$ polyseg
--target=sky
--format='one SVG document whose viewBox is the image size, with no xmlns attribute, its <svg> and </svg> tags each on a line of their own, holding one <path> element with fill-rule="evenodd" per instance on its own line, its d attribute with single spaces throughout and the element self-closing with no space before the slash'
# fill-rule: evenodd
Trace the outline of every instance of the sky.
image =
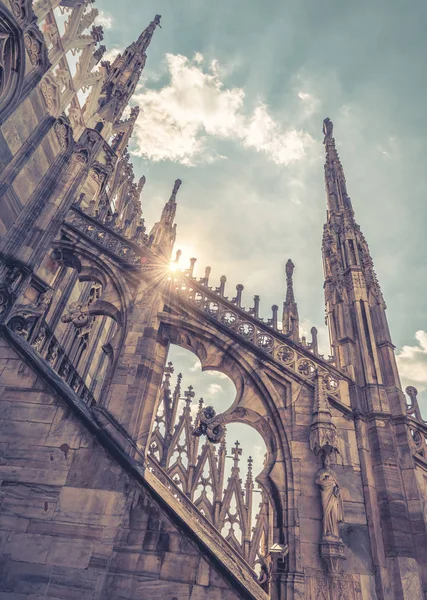
<svg viewBox="0 0 427 600">
<path fill-rule="evenodd" d="M 220 276 L 226 274 L 228 295 L 233 295 L 237 283 L 245 284 L 244 305 L 251 306 L 253 294 L 261 295 L 261 315 L 269 318 L 272 304 L 282 305 L 285 291 L 284 266 L 289 257 L 295 264 L 295 291 L 303 331 L 314 325 L 319 329 L 323 351 L 327 352 L 327 335 L 324 323 L 323 274 L 321 258 L 321 240 L 326 208 L 323 174 L 322 120 L 330 116 L 356 217 L 369 244 L 388 309 L 387 313 L 404 386 L 415 385 L 420 391 L 420 402 L 427 419 L 427 250 L 426 227 L 427 81 L 425 76 L 427 3 L 418 0 L 408 4 L 392 0 L 362 0 L 355 2 L 300 0 L 217 0 L 213 3 L 197 0 L 97 1 L 110 59 L 139 35 L 156 13 L 162 14 L 162 28 L 156 31 L 148 53 L 146 67 L 134 100 L 142 109 L 131 148 L 137 177 L 145 174 L 148 180 L 143 195 L 143 209 L 148 227 L 157 219 L 177 177 L 184 181 L 178 196 L 178 248 L 183 249 L 182 267 L 191 256 L 198 257 L 195 274 L 202 277 L 205 265 L 212 266 L 211 283 L 218 286 Z M 233 392 L 228 381 L 197 370 L 194 357 L 187 359 L 179 349 L 174 356 L 187 381 L 193 377 L 203 394 L 222 407 L 231 405 Z M 208 390 L 213 383 L 221 387 L 212 395 Z"/>
</svg>

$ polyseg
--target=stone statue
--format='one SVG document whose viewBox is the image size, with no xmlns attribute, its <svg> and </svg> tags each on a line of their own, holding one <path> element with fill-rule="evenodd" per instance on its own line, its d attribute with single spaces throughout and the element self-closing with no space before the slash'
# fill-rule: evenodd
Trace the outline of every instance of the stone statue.
<svg viewBox="0 0 427 600">
<path fill-rule="evenodd" d="M 323 512 L 323 538 L 331 538 L 340 539 L 339 528 L 339 523 L 344 521 L 343 503 L 339 486 L 335 474 L 329 466 L 329 460 L 325 459 L 324 467 L 319 470 L 316 477 L 316 482 L 319 486 L 321 491 L 321 497 Z"/>
<path fill-rule="evenodd" d="M 325 137 L 324 142 L 325 144 L 326 139 L 332 140 L 333 132 L 333 125 L 332 121 L 328 118 L 325 118 L 323 122 L 323 132 Z"/>
</svg>

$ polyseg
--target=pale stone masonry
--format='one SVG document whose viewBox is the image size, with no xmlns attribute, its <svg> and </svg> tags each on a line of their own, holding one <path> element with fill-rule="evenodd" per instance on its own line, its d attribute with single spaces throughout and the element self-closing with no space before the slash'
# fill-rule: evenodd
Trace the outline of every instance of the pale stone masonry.
<svg viewBox="0 0 427 600">
<path fill-rule="evenodd" d="M 329 119 L 324 121 L 327 216 L 322 247 L 325 277 L 325 296 L 332 357 L 319 355 L 315 328 L 310 342 L 300 337 L 298 311 L 293 285 L 294 264 L 288 260 L 282 323 L 278 322 L 279 306 L 273 306 L 270 320 L 259 318 L 259 295 L 249 309 L 243 308 L 243 286 L 238 284 L 235 297 L 226 297 L 224 276 L 218 287 L 209 285 L 210 268 L 197 280 L 193 275 L 194 259 L 186 270 L 171 270 L 180 180 L 175 182 L 158 222 L 147 232 L 139 202 L 146 178 L 136 180 L 127 147 L 139 112 L 130 103 L 161 17 L 157 16 L 113 64 L 103 61 L 102 28 L 94 24 L 98 12 L 88 0 L 0 0 L 0 600 L 267 600 L 421 600 L 427 597 L 427 426 L 420 413 L 415 387 L 402 392 L 382 295 L 368 247 L 355 218 Z M 236 397 L 231 407 L 220 415 L 201 401 L 193 419 L 193 388 L 182 392 L 180 375 L 173 389 L 168 354 L 171 343 L 195 353 L 204 368 L 225 373 L 235 384 Z M 245 423 L 262 435 L 267 451 L 262 473 L 253 473 L 251 460 L 244 479 L 238 443 L 232 450 L 233 467 L 225 480 L 226 425 L 235 422 Z M 70 50 L 77 54 L 77 68 L 74 77 L 65 57 Z M 254 503 L 255 476 L 263 494 L 260 507 Z M 67 16 L 62 36 L 56 22 L 58 11 Z M 91 89 L 82 107 L 78 91 Z"/>
</svg>

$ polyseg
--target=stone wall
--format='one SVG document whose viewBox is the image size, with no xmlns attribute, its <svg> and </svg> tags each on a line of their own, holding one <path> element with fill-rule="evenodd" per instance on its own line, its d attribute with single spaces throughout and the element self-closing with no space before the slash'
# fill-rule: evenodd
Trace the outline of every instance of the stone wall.
<svg viewBox="0 0 427 600">
<path fill-rule="evenodd" d="M 0 340 L 0 408 L 1 428 L 0 461 L 1 497 L 0 520 L 0 599 L 5 600 L 43 599 L 70 600 L 120 599 L 151 600 L 158 598 L 170 600 L 236 600 L 241 597 L 231 586 L 202 556 L 198 548 L 183 531 L 166 516 L 147 490 L 136 484 L 77 419 L 57 396 L 48 390 L 44 384 L 4 340 Z"/>
</svg>

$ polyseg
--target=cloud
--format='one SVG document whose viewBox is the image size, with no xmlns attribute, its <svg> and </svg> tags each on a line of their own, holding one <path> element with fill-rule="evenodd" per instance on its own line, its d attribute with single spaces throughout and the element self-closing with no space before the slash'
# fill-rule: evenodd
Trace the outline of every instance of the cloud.
<svg viewBox="0 0 427 600">
<path fill-rule="evenodd" d="M 200 372 L 201 370 L 201 364 L 199 360 L 196 360 L 193 365 L 192 367 L 189 367 L 189 371 L 192 372 Z"/>
<path fill-rule="evenodd" d="M 304 117 L 307 119 L 314 115 L 318 111 L 319 107 L 319 100 L 312 94 L 305 91 L 300 90 L 297 95 L 301 102 L 303 106 L 304 113 Z"/>
<path fill-rule="evenodd" d="M 107 13 L 101 10 L 96 18 L 94 22 L 95 25 L 100 26 L 101 26 L 106 29 L 110 29 L 112 27 L 113 21 L 113 17 Z"/>
<path fill-rule="evenodd" d="M 219 371 L 213 370 L 209 370 L 205 372 L 205 373 L 210 376 L 213 377 L 220 379 L 224 379 L 229 380 L 229 377 L 225 374 Z"/>
<path fill-rule="evenodd" d="M 418 344 L 411 346 L 404 346 L 396 357 L 398 363 L 399 371 L 403 381 L 403 386 L 409 385 L 414 385 L 421 391 L 427 389 L 427 332 L 422 330 L 418 330 L 415 335 Z"/>
<path fill-rule="evenodd" d="M 207 390 L 209 394 L 214 395 L 216 395 L 223 392 L 223 389 L 221 385 L 216 383 L 211 383 L 213 384 L 210 384 Z"/>
<path fill-rule="evenodd" d="M 123 52 L 124 48 L 114 47 L 107 51 L 103 57 L 103 60 L 113 62 L 118 55 Z"/>
<path fill-rule="evenodd" d="M 231 140 L 266 156 L 276 164 L 286 165 L 301 160 L 314 141 L 308 133 L 291 127 L 286 129 L 271 116 L 267 105 L 259 103 L 249 115 L 245 109 L 245 91 L 240 88 L 226 88 L 221 78 L 222 69 L 216 60 L 207 65 L 202 55 L 197 52 L 192 60 L 180 55 L 166 54 L 166 61 L 170 82 L 160 89 L 149 89 L 133 97 L 141 109 L 136 127 L 137 145 L 136 154 L 155 161 L 170 160 L 191 166 L 199 162 L 211 162 L 223 157 L 213 147 L 214 139 Z"/>
</svg>

